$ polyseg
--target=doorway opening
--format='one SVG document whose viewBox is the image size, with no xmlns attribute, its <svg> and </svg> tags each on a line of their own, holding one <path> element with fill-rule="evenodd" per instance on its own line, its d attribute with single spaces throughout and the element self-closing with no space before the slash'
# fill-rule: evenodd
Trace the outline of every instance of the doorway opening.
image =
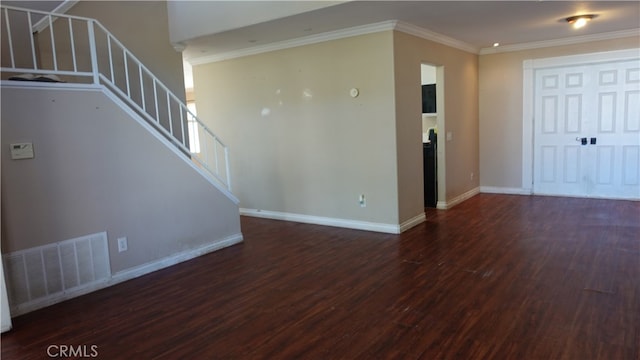
<svg viewBox="0 0 640 360">
<path fill-rule="evenodd" d="M 422 112 L 422 131 L 423 153 L 424 185 L 424 206 L 431 208 L 438 208 L 438 202 L 444 203 L 444 141 L 438 141 L 438 129 L 444 130 L 443 118 L 444 120 L 443 78 L 444 74 L 443 67 L 422 63 L 421 68 Z"/>
</svg>

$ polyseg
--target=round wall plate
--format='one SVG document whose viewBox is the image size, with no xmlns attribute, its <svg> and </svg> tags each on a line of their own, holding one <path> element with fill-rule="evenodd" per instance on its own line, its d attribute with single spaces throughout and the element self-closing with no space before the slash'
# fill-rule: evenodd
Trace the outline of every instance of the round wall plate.
<svg viewBox="0 0 640 360">
<path fill-rule="evenodd" d="M 350 96 L 354 98 L 358 96 L 359 94 L 359 90 L 356 88 L 352 88 L 350 91 Z"/>
</svg>

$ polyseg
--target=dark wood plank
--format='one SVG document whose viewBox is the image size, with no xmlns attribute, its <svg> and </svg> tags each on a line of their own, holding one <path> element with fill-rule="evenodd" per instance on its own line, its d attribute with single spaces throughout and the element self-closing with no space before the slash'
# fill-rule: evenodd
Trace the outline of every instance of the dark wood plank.
<svg viewBox="0 0 640 360">
<path fill-rule="evenodd" d="M 448 211 L 427 209 L 428 221 L 399 236 L 254 218 L 242 218 L 244 243 L 81 297 L 15 318 L 13 331 L 2 335 L 2 359 L 45 359 L 47 345 L 97 345 L 98 357 L 106 359 L 377 359 L 640 359 L 640 202 L 544 197 L 530 197 L 481 194 Z"/>
</svg>

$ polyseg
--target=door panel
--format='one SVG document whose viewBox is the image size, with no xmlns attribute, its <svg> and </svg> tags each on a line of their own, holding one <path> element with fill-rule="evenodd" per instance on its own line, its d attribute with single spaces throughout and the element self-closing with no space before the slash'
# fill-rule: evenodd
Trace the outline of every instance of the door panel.
<svg viewBox="0 0 640 360">
<path fill-rule="evenodd" d="M 614 185 L 613 179 L 614 177 L 614 146 L 599 146 L 596 150 L 596 184 L 601 185 Z"/>
<path fill-rule="evenodd" d="M 585 89 L 591 81 L 591 74 L 586 72 L 584 68 L 555 68 L 536 71 L 536 101 L 534 101 L 534 145 L 534 192 L 540 194 L 582 196 L 586 193 L 584 181 L 585 174 L 584 163 L 586 149 L 581 145 L 585 124 L 585 115 L 589 113 L 589 104 L 584 95 Z"/>
<path fill-rule="evenodd" d="M 640 147 L 640 80 L 637 76 L 640 66 L 639 61 L 628 61 L 591 65 L 599 80 L 597 88 L 593 90 L 597 95 L 597 126 L 591 129 L 589 136 L 593 136 L 597 138 L 594 169 L 595 182 L 593 187 L 587 195 L 604 197 L 640 199 L 640 185 L 637 181 L 639 165 L 637 161 L 633 162 L 634 158 L 634 149 Z"/>
<path fill-rule="evenodd" d="M 625 95 L 624 123 L 624 132 L 640 132 L 640 91 L 627 91 Z"/>
<path fill-rule="evenodd" d="M 564 183 L 571 184 L 578 184 L 581 180 L 582 174 L 580 173 L 581 169 L 581 151 L 580 146 L 575 146 L 565 146 L 564 149 L 565 152 L 564 157 L 565 160 L 564 164 L 565 168 L 563 169 L 564 177 Z"/>
<path fill-rule="evenodd" d="M 583 109 L 582 98 L 583 98 L 582 94 L 574 94 L 572 95 L 567 95 L 565 98 L 565 130 L 567 134 L 575 134 L 579 135 L 582 131 L 582 107 Z"/>
<path fill-rule="evenodd" d="M 638 186 L 640 182 L 640 146 L 623 146 L 622 157 L 622 161 L 623 173 L 622 177 L 623 181 L 623 185 L 628 186 Z"/>
<path fill-rule="evenodd" d="M 556 171 L 556 146 L 541 146 L 540 157 L 543 163 L 547 165 L 541 169 L 541 183 L 553 183 L 557 182 Z"/>
</svg>

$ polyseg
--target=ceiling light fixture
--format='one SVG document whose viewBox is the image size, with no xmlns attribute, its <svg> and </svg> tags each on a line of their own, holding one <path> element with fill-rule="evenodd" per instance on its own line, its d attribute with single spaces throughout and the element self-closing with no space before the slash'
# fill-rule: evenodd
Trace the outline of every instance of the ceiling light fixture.
<svg viewBox="0 0 640 360">
<path fill-rule="evenodd" d="M 586 15 L 581 15 L 573 16 L 566 18 L 566 21 L 571 24 L 576 29 L 578 29 L 584 27 L 587 23 L 589 21 L 596 17 L 596 15 L 592 14 L 584 14 Z"/>
</svg>

